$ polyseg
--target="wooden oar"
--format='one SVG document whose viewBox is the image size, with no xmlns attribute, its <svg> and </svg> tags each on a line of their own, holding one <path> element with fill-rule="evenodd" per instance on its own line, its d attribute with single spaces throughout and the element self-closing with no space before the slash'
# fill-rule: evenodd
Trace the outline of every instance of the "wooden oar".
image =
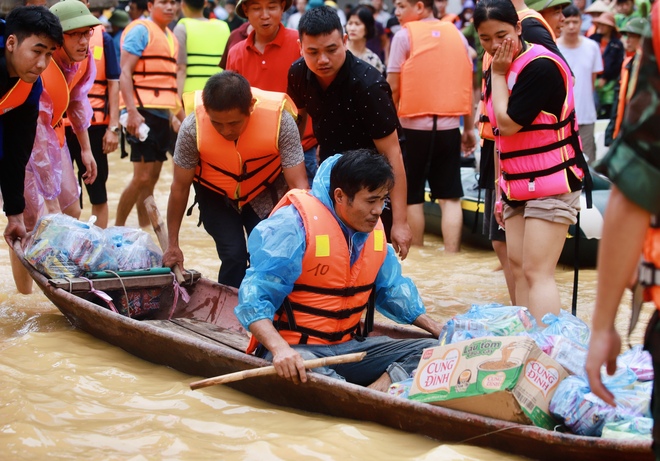
<svg viewBox="0 0 660 461">
<path fill-rule="evenodd" d="M 241 380 L 253 377 L 277 374 L 274 366 L 268 366 L 260 368 L 247 370 L 226 374 L 194 382 L 190 384 L 190 388 L 194 390 L 219 384 L 224 384 Z M 331 365 L 346 363 L 359 362 L 366 356 L 366 352 L 355 353 L 307 360 L 303 362 L 306 369 L 311 369 Z"/>
<path fill-rule="evenodd" d="M 154 199 L 151 195 L 144 200 L 144 204 L 148 213 L 149 218 L 156 234 L 161 248 L 164 251 L 168 248 L 168 238 L 167 231 Z M 177 280 L 180 284 L 186 281 L 179 266 L 174 265 L 173 270 Z"/>
</svg>

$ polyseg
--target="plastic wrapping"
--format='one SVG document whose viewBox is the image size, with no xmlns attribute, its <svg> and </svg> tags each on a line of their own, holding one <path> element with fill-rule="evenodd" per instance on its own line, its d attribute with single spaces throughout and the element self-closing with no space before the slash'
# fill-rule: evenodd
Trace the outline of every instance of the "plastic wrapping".
<svg viewBox="0 0 660 461">
<path fill-rule="evenodd" d="M 117 270 L 117 262 L 115 258 L 109 251 L 103 230 L 93 225 L 87 224 L 62 214 L 47 215 L 40 219 L 30 243 L 25 253 L 26 260 L 42 273 L 50 277 L 74 277 L 79 276 L 88 271 Z"/>
<path fill-rule="evenodd" d="M 556 335 L 547 335 L 546 338 L 552 339 L 554 343 L 551 352 L 548 354 L 571 374 L 583 375 L 585 372 L 585 368 L 587 356 L 587 349 L 576 343 L 567 337 Z"/>
<path fill-rule="evenodd" d="M 559 316 L 549 313 L 543 316 L 542 322 L 548 326 L 541 331 L 545 335 L 555 335 L 562 336 L 571 340 L 586 349 L 588 348 L 590 336 L 590 330 L 588 325 L 583 321 L 564 310 L 561 310 Z"/>
<path fill-rule="evenodd" d="M 607 438 L 631 440 L 652 440 L 653 419 L 644 417 L 638 418 L 628 419 L 617 422 L 606 423 L 603 428 L 602 435 L 603 438 Z"/>
<path fill-rule="evenodd" d="M 637 345 L 621 354 L 618 359 L 634 371 L 640 381 L 649 381 L 653 380 L 654 374 L 652 358 L 649 352 L 644 350 L 642 345 Z"/>
<path fill-rule="evenodd" d="M 96 66 L 91 52 L 87 58 L 87 69 L 85 74 L 74 88 L 70 90 L 69 105 L 66 112 L 74 132 L 79 133 L 89 128 L 93 115 L 93 110 L 89 101 L 88 95 L 93 85 L 96 74 Z M 56 60 L 65 77 L 67 82 L 71 82 L 75 73 L 79 70 L 80 63 L 74 63 L 70 65 L 64 62 L 56 55 L 52 58 Z"/>
<path fill-rule="evenodd" d="M 462 340 L 485 336 L 508 336 L 531 332 L 537 329 L 536 321 L 525 307 L 515 306 L 505 306 L 497 304 L 478 305 L 474 304 L 467 313 L 455 316 L 445 325 L 439 337 L 440 345 L 450 344 Z"/>
<path fill-rule="evenodd" d="M 114 226 L 104 230 L 109 247 L 116 257 L 119 270 L 123 271 L 139 269 L 144 269 L 162 266 L 162 251 L 153 240 L 149 234 L 139 229 L 121 226 Z"/>
<path fill-rule="evenodd" d="M 576 375 L 568 377 L 560 383 L 550 403 L 549 408 L 551 414 L 561 421 L 574 433 L 579 435 L 600 436 L 606 423 L 614 423 L 633 418 L 645 416 L 646 410 L 641 410 L 644 406 L 648 407 L 649 400 L 645 400 L 645 396 L 630 388 L 637 379 L 635 374 L 629 367 L 620 367 L 613 376 L 603 375 L 603 382 L 614 395 L 617 406 L 611 407 L 592 393 L 586 377 Z"/>
</svg>

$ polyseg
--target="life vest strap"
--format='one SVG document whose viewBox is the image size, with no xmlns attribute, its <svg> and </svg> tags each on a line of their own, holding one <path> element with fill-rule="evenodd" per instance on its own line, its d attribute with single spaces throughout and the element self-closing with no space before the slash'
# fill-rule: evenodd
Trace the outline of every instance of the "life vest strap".
<svg viewBox="0 0 660 461">
<path fill-rule="evenodd" d="M 533 179 L 537 177 L 546 176 L 556 173 L 576 164 L 577 162 L 575 157 L 570 159 L 552 167 L 543 170 L 539 170 L 531 172 L 512 174 L 510 173 L 502 172 L 503 178 L 508 181 L 524 179 Z"/>
<path fill-rule="evenodd" d="M 340 288 L 334 288 L 318 287 L 302 284 L 294 284 L 293 291 L 306 291 L 317 294 L 344 297 L 350 297 L 360 293 L 368 291 L 374 288 L 374 284 L 360 286 Z"/>
<path fill-rule="evenodd" d="M 321 317 L 336 319 L 345 319 L 349 318 L 355 314 L 363 311 L 368 305 L 368 303 L 360 306 L 344 309 L 337 311 L 332 311 L 330 310 L 317 308 L 310 306 L 289 301 L 292 311 L 296 311 Z"/>
<path fill-rule="evenodd" d="M 329 342 L 337 342 L 342 340 L 346 335 L 353 334 L 356 332 L 359 326 L 359 321 L 357 324 L 347 329 L 342 331 L 329 333 L 309 328 L 297 326 L 294 332 L 300 333 L 304 336 L 311 336 L 319 338 Z M 285 325 L 280 325 L 280 330 L 286 330 L 289 328 Z M 302 341 L 298 344 L 306 344 L 307 342 L 305 338 L 305 342 Z"/>
<path fill-rule="evenodd" d="M 188 58 L 193 57 L 200 57 L 217 58 L 221 58 L 223 53 L 219 54 L 213 54 L 195 53 L 187 53 Z M 217 68 L 217 64 L 213 66 Z M 201 65 L 199 64 L 192 64 L 195 65 Z"/>
<path fill-rule="evenodd" d="M 96 84 L 107 85 L 108 81 L 109 80 L 105 79 L 103 80 L 94 80 L 94 84 Z"/>
<path fill-rule="evenodd" d="M 638 273 L 638 283 L 645 287 L 649 287 L 654 286 L 660 284 L 660 270 L 652 262 L 646 261 L 641 261 L 639 266 Z"/>
<path fill-rule="evenodd" d="M 143 55 L 139 58 L 142 60 L 154 60 L 158 59 L 159 60 L 163 60 L 177 64 L 177 60 L 175 58 L 167 56 L 145 56 Z"/>
<path fill-rule="evenodd" d="M 134 75 L 140 75 L 147 76 L 160 75 L 170 77 L 176 77 L 177 75 L 176 73 L 172 72 L 152 71 L 136 71 L 135 70 Z"/>
<path fill-rule="evenodd" d="M 538 131 L 549 130 L 556 131 L 566 126 L 574 121 L 575 117 L 575 113 L 573 110 L 568 117 L 562 121 L 552 124 L 534 124 L 521 128 L 518 132 L 525 132 Z"/>
<path fill-rule="evenodd" d="M 571 137 L 570 136 L 564 139 L 550 144 L 532 148 L 524 149 L 508 152 L 500 152 L 500 160 L 507 160 L 519 157 L 539 154 L 546 153 L 572 143 Z M 578 155 L 578 152 L 575 153 Z"/>
<path fill-rule="evenodd" d="M 480 114 L 479 118 L 479 122 L 484 123 L 489 123 L 490 121 L 488 115 L 484 114 Z"/>
<path fill-rule="evenodd" d="M 166 91 L 177 92 L 177 88 L 163 87 L 158 87 L 142 85 L 134 85 L 135 90 L 136 89 L 143 89 L 157 91 Z"/>
</svg>

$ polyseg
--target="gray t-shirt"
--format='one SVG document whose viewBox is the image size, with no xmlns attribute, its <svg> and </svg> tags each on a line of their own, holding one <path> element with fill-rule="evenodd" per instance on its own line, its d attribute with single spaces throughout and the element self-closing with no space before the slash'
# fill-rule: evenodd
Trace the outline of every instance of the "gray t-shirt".
<svg viewBox="0 0 660 461">
<path fill-rule="evenodd" d="M 304 155 L 297 125 L 292 115 L 283 110 L 279 135 L 279 150 L 281 163 L 283 168 L 290 168 L 304 162 Z M 195 169 L 199 162 L 200 156 L 197 146 L 197 139 L 195 113 L 190 113 L 181 124 L 175 148 L 173 160 L 176 165 L 184 169 Z M 266 189 L 258 195 L 249 203 L 257 215 L 262 219 L 268 216 L 276 204 L 269 189 Z M 273 184 L 277 192 L 278 201 L 288 189 L 284 176 L 280 175 Z M 235 207 L 235 202 L 231 201 Z"/>
</svg>

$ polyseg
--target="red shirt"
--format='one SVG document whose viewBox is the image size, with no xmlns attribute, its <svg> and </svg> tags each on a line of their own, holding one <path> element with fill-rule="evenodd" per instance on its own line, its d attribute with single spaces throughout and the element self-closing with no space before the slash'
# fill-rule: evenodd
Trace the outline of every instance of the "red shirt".
<svg viewBox="0 0 660 461">
<path fill-rule="evenodd" d="M 251 32 L 248 38 L 234 45 L 229 51 L 226 69 L 234 71 L 244 76 L 249 82 L 251 86 L 268 91 L 286 92 L 289 67 L 301 56 L 299 47 L 297 43 L 298 37 L 298 32 L 292 29 L 288 29 L 281 25 L 274 40 L 266 45 L 263 55 L 254 45 L 255 31 Z"/>
<path fill-rule="evenodd" d="M 234 71 L 244 76 L 252 86 L 264 90 L 286 93 L 288 82 L 288 73 L 292 64 L 301 57 L 299 46 L 297 42 L 299 35 L 296 30 L 289 29 L 281 25 L 274 40 L 266 46 L 263 54 L 254 46 L 255 30 L 246 39 L 232 46 L 229 52 L 225 69 Z M 313 132 L 310 119 L 308 121 L 303 142 L 303 149 L 307 150 L 316 145 L 317 141 L 313 137 Z"/>
</svg>

